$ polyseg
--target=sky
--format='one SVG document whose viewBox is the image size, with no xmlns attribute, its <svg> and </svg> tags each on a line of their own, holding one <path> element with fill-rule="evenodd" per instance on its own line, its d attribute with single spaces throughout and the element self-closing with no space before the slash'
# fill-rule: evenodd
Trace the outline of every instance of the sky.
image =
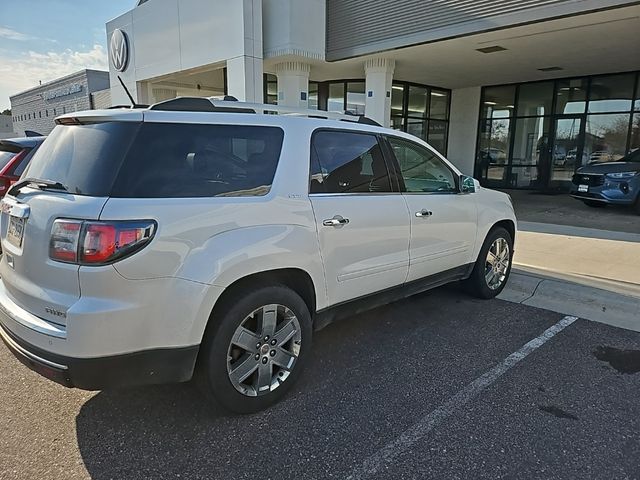
<svg viewBox="0 0 640 480">
<path fill-rule="evenodd" d="M 106 22 L 130 10 L 136 4 L 136 0 L 0 0 L 0 111 L 10 107 L 9 96 L 54 79 L 86 68 L 108 70 L 108 63 L 106 33 Z"/>
</svg>

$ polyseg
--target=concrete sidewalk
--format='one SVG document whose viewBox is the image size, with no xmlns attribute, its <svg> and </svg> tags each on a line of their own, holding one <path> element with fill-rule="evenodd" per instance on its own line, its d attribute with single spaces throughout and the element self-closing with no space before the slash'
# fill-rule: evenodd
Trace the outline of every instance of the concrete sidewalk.
<svg viewBox="0 0 640 480">
<path fill-rule="evenodd" d="M 633 330 L 640 331 L 640 234 L 602 230 L 542 223 L 520 222 L 516 242 L 513 273 L 508 285 L 499 297 L 504 300 L 525 304 Z"/>
</svg>

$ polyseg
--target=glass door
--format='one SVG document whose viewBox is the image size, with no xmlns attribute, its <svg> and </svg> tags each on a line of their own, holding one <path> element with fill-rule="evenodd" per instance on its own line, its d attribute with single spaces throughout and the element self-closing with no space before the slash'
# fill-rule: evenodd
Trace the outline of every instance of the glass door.
<svg viewBox="0 0 640 480">
<path fill-rule="evenodd" d="M 559 186 L 571 181 L 576 168 L 582 164 L 582 152 L 584 143 L 583 120 L 581 116 L 557 117 L 554 122 L 552 143 L 547 157 L 549 177 L 549 187 Z"/>
</svg>

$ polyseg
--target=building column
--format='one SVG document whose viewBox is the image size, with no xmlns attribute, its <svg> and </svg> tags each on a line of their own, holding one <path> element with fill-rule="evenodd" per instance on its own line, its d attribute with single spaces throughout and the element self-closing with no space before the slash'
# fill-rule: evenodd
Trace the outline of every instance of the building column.
<svg viewBox="0 0 640 480">
<path fill-rule="evenodd" d="M 297 61 L 288 61 L 276 64 L 275 69 L 277 77 L 278 104 L 280 105 L 304 108 L 308 108 L 308 93 L 310 65 L 306 63 Z"/>
<path fill-rule="evenodd" d="M 391 99 L 391 94 L 395 62 L 394 60 L 381 57 L 367 59 L 364 66 L 366 81 L 366 92 L 365 115 L 375 121 L 386 127 L 390 127 Z"/>
<path fill-rule="evenodd" d="M 227 70 L 227 94 L 236 98 L 240 101 L 260 103 L 264 103 L 263 80 L 263 59 L 244 55 L 227 60 L 226 64 Z"/>
<path fill-rule="evenodd" d="M 447 154 L 448 159 L 463 173 L 467 175 L 474 175 L 476 148 L 476 142 L 478 135 L 478 124 L 481 94 L 481 87 L 477 87 L 469 87 L 452 90 L 451 94 L 450 117 Z"/>
</svg>

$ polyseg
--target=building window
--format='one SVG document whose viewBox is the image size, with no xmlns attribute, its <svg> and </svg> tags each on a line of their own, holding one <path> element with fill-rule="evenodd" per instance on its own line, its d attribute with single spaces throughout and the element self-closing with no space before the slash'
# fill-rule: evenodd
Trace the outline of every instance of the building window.
<svg viewBox="0 0 640 480">
<path fill-rule="evenodd" d="M 315 110 L 319 109 L 319 86 L 318 82 L 309 81 L 308 90 L 308 107 Z"/>
<path fill-rule="evenodd" d="M 45 112 L 46 117 L 48 117 L 48 109 L 46 109 Z"/>
<path fill-rule="evenodd" d="M 476 158 L 476 174 L 484 185 L 506 188 L 567 189 L 576 169 L 592 161 L 615 161 L 640 146 L 639 130 L 640 117 L 633 111 L 640 111 L 640 72 L 563 79 L 483 88 L 480 109 L 480 120 Z"/>
<path fill-rule="evenodd" d="M 264 96 L 264 103 L 269 104 L 277 104 L 278 102 L 277 80 L 277 76 L 272 74 L 264 74 L 263 80 Z"/>
<path fill-rule="evenodd" d="M 53 114 L 55 117 L 56 113 L 56 108 L 54 108 L 53 110 Z"/>
<path fill-rule="evenodd" d="M 41 111 L 38 112 L 39 118 L 42 118 Z"/>
<path fill-rule="evenodd" d="M 412 134 L 426 141 L 442 154 L 446 155 L 448 136 L 450 101 L 450 91 L 433 87 L 400 82 L 394 82 L 391 94 L 391 124 L 392 128 Z"/>
</svg>

